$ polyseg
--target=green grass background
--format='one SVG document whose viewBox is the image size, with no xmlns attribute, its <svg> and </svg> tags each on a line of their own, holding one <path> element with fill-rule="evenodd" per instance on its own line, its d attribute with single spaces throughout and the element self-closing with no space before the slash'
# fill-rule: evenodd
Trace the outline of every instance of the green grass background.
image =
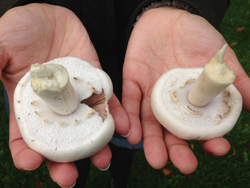
<svg viewBox="0 0 250 188">
<path fill-rule="evenodd" d="M 144 156 L 143 149 L 136 154 L 133 163 L 129 183 L 131 188 L 168 188 L 166 187 L 177 188 L 183 187 L 194 188 L 204 187 L 211 188 L 224 188 L 228 187 L 233 188 L 250 188 L 250 113 L 243 111 L 236 125 L 232 131 L 225 136 L 230 141 L 232 149 L 225 156 L 219 157 L 213 157 L 206 154 L 203 151 L 195 141 L 191 141 L 192 149 L 198 159 L 199 163 L 197 170 L 190 175 L 182 175 L 169 161 L 165 168 L 171 170 L 172 174 L 168 176 L 164 175 L 163 170 L 156 170 L 150 167 L 147 163 Z M 11 157 L 8 145 L 8 118 L 5 110 L 3 96 L 3 87 L 0 81 L 0 188 L 35 188 L 39 187 L 46 188 L 54 188 L 58 187 L 50 178 L 45 164 L 42 164 L 37 170 L 30 172 L 25 172 L 17 170 L 14 165 Z M 250 0 L 231 0 L 231 4 L 221 25 L 221 32 L 229 44 L 234 44 L 233 48 L 238 58 L 246 72 L 250 75 Z M 99 171 L 96 167 L 92 166 L 89 178 L 87 184 L 87 188 L 101 188 L 110 187 L 111 177 L 108 171 L 104 172 Z M 242 31 L 237 31 L 237 27 L 244 27 Z M 249 92 L 250 95 L 250 87 Z"/>
</svg>

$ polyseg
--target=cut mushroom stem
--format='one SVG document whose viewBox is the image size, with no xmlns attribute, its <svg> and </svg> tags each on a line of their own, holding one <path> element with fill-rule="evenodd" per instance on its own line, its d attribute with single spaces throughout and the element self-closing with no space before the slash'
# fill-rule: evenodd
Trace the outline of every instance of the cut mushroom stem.
<svg viewBox="0 0 250 188">
<path fill-rule="evenodd" d="M 68 115 L 76 110 L 80 102 L 79 98 L 73 87 L 70 82 L 68 72 L 65 67 L 55 64 L 47 64 L 45 65 L 36 63 L 32 65 L 30 70 L 31 82 L 31 86 L 34 92 L 44 101 L 49 105 L 52 110 L 61 115 Z"/>
<path fill-rule="evenodd" d="M 206 105 L 215 97 L 231 84 L 235 81 L 235 76 L 233 72 L 226 63 L 227 62 L 223 62 L 224 57 L 227 45 L 226 43 L 216 54 L 205 66 L 203 71 L 197 80 L 196 80 L 194 85 L 188 95 L 188 99 L 191 104 L 195 106 L 201 107 Z"/>
</svg>

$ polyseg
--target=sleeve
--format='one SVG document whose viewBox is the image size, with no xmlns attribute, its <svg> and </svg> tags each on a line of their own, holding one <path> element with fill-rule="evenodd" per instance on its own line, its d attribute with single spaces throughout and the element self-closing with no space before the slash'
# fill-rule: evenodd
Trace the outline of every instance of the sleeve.
<svg viewBox="0 0 250 188">
<path fill-rule="evenodd" d="M 230 0 L 219 0 L 221 1 L 215 0 L 201 0 L 203 1 L 197 0 L 184 0 L 182 1 L 192 6 L 198 11 L 200 15 L 206 19 L 212 25 L 218 30 L 221 22 L 230 3 Z"/>
<path fill-rule="evenodd" d="M 10 9 L 17 6 L 20 6 L 32 3 L 45 3 L 57 5 L 61 5 L 61 3 L 57 0 L 0 0 L 0 17 L 6 12 Z"/>
<path fill-rule="evenodd" d="M 155 8 L 165 6 L 171 6 L 182 9 L 201 16 L 203 17 L 212 25 L 219 31 L 220 29 L 220 24 L 230 3 L 230 0 L 220 0 L 219 2 L 216 0 L 163 0 L 157 0 L 159 1 L 151 0 L 144 0 L 135 10 L 131 18 L 130 22 L 130 26 L 134 23 L 136 22 L 138 15 L 142 15 L 145 10 L 147 10 L 151 8 Z M 130 32 L 132 28 L 131 26 L 131 28 Z"/>
</svg>

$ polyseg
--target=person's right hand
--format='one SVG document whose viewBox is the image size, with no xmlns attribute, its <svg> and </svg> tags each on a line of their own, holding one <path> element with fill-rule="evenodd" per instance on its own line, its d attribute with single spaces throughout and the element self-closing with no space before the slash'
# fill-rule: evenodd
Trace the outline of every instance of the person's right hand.
<svg viewBox="0 0 250 188">
<path fill-rule="evenodd" d="M 123 70 L 123 90 L 122 103 L 130 119 L 130 127 L 131 133 L 127 138 L 131 144 L 135 144 L 139 143 L 142 137 L 145 156 L 149 164 L 154 168 L 159 169 L 165 166 L 169 158 L 172 162 L 182 173 L 187 174 L 194 172 L 199 162 L 190 148 L 188 142 L 175 136 L 168 131 L 158 122 L 153 113 L 150 102 L 152 90 L 156 82 L 163 73 L 175 68 L 182 68 L 203 67 L 216 53 L 226 42 L 222 35 L 206 20 L 200 16 L 188 12 L 183 10 L 171 7 L 163 7 L 149 10 L 143 14 L 136 24 L 131 34 L 126 53 Z M 244 104 L 244 108 L 250 112 L 250 101 L 249 95 L 250 79 L 241 66 L 235 54 L 232 49 L 228 47 L 224 59 L 234 71 L 236 78 L 234 84 L 242 95 Z M 206 152 L 216 156 L 221 156 L 226 154 L 230 149 L 230 144 L 225 138 L 221 137 L 205 141 L 198 142 Z"/>
<path fill-rule="evenodd" d="M 43 156 L 32 150 L 27 146 L 22 137 L 18 128 L 13 109 L 13 95 L 15 87 L 20 79 L 29 71 L 31 63 L 43 63 L 55 58 L 66 56 L 77 56 L 90 62 L 96 67 L 101 68 L 97 54 L 91 42 L 86 30 L 80 21 L 73 12 L 65 8 L 57 6 L 45 4 L 30 4 L 11 9 L 2 16 L 0 20 L 0 77 L 5 87 L 8 94 L 10 106 L 10 116 L 9 127 L 10 136 L 9 143 L 12 156 L 15 166 L 19 169 L 27 171 L 35 169 L 43 162 Z M 46 161 L 52 180 L 64 187 L 69 187 L 74 184 L 78 176 L 77 170 L 74 163 L 57 163 L 47 160 Z M 116 132 L 122 135 L 128 134 L 129 128 L 128 119 L 117 98 L 113 95 L 109 103 L 110 112 L 114 118 L 116 126 Z M 111 157 L 111 152 L 108 146 L 96 154 L 91 157 L 92 163 L 99 168 L 104 168 L 109 165 Z"/>
</svg>

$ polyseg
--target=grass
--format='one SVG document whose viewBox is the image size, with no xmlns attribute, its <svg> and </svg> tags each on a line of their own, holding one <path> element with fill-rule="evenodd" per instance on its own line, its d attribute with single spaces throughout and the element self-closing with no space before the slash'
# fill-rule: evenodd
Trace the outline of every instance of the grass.
<svg viewBox="0 0 250 188">
<path fill-rule="evenodd" d="M 236 125 L 232 131 L 225 136 L 230 142 L 232 147 L 226 156 L 218 157 L 213 157 L 205 154 L 196 142 L 190 141 L 191 147 L 198 159 L 199 163 L 197 170 L 192 175 L 182 175 L 169 161 L 164 169 L 169 169 L 172 173 L 167 176 L 163 174 L 163 169 L 159 170 L 152 169 L 147 163 L 144 156 L 143 149 L 136 154 L 133 163 L 129 183 L 131 188 L 153 187 L 160 188 L 165 188 L 169 187 L 174 188 L 184 187 L 193 188 L 205 187 L 236 188 L 250 187 L 250 113 L 243 111 Z M 8 146 L 8 118 L 4 107 L 3 92 L 3 87 L 0 81 L 0 123 L 1 121 L 0 134 L 0 187 L 5 188 L 35 188 L 39 187 L 46 188 L 51 188 L 58 187 L 50 178 L 45 164 L 43 164 L 36 170 L 32 172 L 24 172 L 17 170 L 14 166 Z M 245 71 L 250 75 L 250 40 L 249 36 L 250 30 L 250 0 L 232 0 L 231 4 L 221 25 L 221 31 L 228 43 L 232 45 L 235 52 Z M 95 188 L 110 187 L 110 182 L 112 178 L 108 172 L 102 172 L 92 166 L 89 178 L 87 184 L 87 188 Z M 244 30 L 238 31 L 240 26 Z"/>
</svg>

